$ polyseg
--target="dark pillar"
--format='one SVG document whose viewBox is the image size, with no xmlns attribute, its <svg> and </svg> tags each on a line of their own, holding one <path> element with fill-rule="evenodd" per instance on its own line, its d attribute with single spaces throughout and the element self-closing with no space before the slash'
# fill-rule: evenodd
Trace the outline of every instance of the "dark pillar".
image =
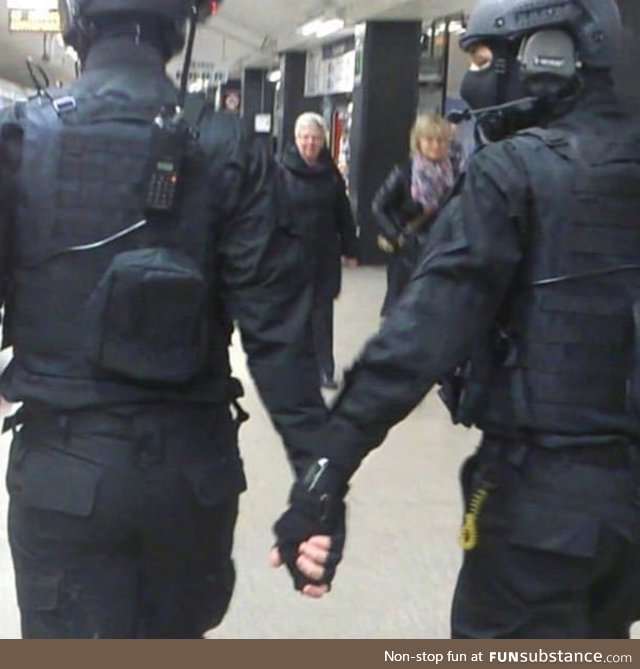
<svg viewBox="0 0 640 669">
<path fill-rule="evenodd" d="M 270 152 L 272 143 L 273 128 L 268 132 L 256 132 L 255 120 L 257 114 L 269 114 L 273 124 L 273 117 L 275 86 L 267 80 L 267 70 L 254 68 L 248 68 L 243 71 L 242 82 L 242 116 L 249 135 L 256 138 Z"/>
<path fill-rule="evenodd" d="M 377 249 L 375 225 L 371 213 L 371 202 L 374 194 L 394 164 L 408 160 L 410 129 L 415 119 L 418 102 L 418 84 L 421 22 L 400 21 L 396 22 L 367 22 L 364 42 L 362 76 L 360 85 L 354 90 L 354 106 L 351 136 L 350 193 L 360 231 L 360 261 L 365 264 L 379 264 L 385 260 L 384 255 Z"/>
<path fill-rule="evenodd" d="M 295 121 L 299 114 L 309 111 L 322 113 L 322 97 L 314 97 L 308 98 L 304 97 L 305 70 L 306 64 L 306 52 L 286 52 L 281 55 L 280 68 L 282 72 L 279 111 L 277 122 L 278 126 L 277 135 L 279 152 L 293 140 Z"/>
<path fill-rule="evenodd" d="M 640 112 L 640 89 L 638 85 L 638 72 L 640 68 L 640 3 L 636 0 L 618 0 L 624 27 L 623 43 L 615 74 L 618 88 L 623 98 L 634 107 L 636 111 Z"/>
</svg>

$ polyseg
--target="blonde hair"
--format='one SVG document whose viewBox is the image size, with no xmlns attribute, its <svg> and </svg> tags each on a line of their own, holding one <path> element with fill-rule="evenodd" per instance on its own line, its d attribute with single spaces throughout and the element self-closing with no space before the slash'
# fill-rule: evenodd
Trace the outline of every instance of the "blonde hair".
<svg viewBox="0 0 640 669">
<path fill-rule="evenodd" d="M 449 122 L 439 114 L 422 114 L 417 117 L 410 134 L 410 152 L 412 156 L 420 154 L 420 140 L 426 138 L 435 138 L 447 145 L 451 142 L 452 132 Z"/>
<path fill-rule="evenodd" d="M 294 128 L 294 136 L 297 137 L 300 131 L 305 127 L 314 126 L 321 130 L 326 143 L 326 139 L 328 132 L 328 127 L 323 117 L 319 114 L 312 112 L 304 112 L 297 117 Z"/>
</svg>

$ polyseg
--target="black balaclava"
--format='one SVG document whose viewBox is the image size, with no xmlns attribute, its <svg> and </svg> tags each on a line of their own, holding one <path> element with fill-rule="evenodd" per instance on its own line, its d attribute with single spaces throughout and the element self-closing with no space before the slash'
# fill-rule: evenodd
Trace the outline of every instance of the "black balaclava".
<svg viewBox="0 0 640 669">
<path fill-rule="evenodd" d="M 468 70 L 464 75 L 461 86 L 461 96 L 473 111 L 478 111 L 476 128 L 483 131 L 478 139 L 482 144 L 485 139 L 492 142 L 498 141 L 522 129 L 536 124 L 545 114 L 547 107 L 545 100 L 529 96 L 521 77 L 520 64 L 517 59 L 520 40 L 487 43 L 493 53 L 493 61 L 486 67 L 479 70 Z"/>
<path fill-rule="evenodd" d="M 474 110 L 503 104 L 525 97 L 520 77 L 520 66 L 517 59 L 519 42 L 495 42 L 491 44 L 487 44 L 493 52 L 493 61 L 486 67 L 479 70 L 468 70 L 463 77 L 460 91 L 462 99 Z"/>
</svg>

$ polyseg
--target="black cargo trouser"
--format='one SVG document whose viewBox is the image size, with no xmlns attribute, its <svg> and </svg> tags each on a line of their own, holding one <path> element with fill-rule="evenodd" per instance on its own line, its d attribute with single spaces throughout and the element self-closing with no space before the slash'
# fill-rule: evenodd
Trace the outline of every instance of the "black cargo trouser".
<svg viewBox="0 0 640 669">
<path fill-rule="evenodd" d="M 630 626 L 640 615 L 640 450 L 634 446 L 553 449 L 502 443 L 486 437 L 477 454 L 466 462 L 461 476 L 467 511 L 481 488 L 487 490 L 486 496 L 477 508 L 477 541 L 475 547 L 465 551 L 454 597 L 452 615 L 452 637 L 457 638 L 628 638 Z"/>
<path fill-rule="evenodd" d="M 130 415 L 90 411 L 56 414 L 30 411 L 12 443 L 7 479 L 10 498 L 8 527 L 24 638 L 198 638 L 221 621 L 228 607 L 236 577 L 231 556 L 239 493 L 246 487 L 237 445 L 237 428 L 226 405 L 177 407 L 170 405 L 139 409 Z"/>
<path fill-rule="evenodd" d="M 320 377 L 329 380 L 333 379 L 335 374 L 334 347 L 334 304 L 332 298 L 321 297 L 314 300 L 311 313 L 311 319 L 312 333 L 318 369 Z"/>
</svg>

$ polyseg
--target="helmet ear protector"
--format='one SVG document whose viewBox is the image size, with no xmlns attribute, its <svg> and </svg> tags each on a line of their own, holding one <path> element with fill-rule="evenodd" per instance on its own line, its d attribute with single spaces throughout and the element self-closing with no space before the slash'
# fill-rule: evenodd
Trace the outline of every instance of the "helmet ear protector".
<svg viewBox="0 0 640 669">
<path fill-rule="evenodd" d="M 560 30 L 551 29 L 538 31 L 523 38 L 519 49 L 518 58 L 523 79 L 527 79 L 539 75 L 551 75 L 567 80 L 573 78 L 580 65 L 573 40 L 567 32 Z"/>
<path fill-rule="evenodd" d="M 576 75 L 581 66 L 578 60 L 575 45 L 571 36 L 565 31 L 553 29 L 538 31 L 523 38 L 519 50 L 517 58 L 520 68 L 521 79 L 527 92 L 536 95 L 546 90 L 547 92 L 558 91 L 566 87 L 575 80 Z"/>
<path fill-rule="evenodd" d="M 617 0 L 478 0 L 470 14 L 466 31 L 460 38 L 461 49 L 468 50 L 473 42 L 489 42 L 493 40 L 510 40 L 548 30 L 560 30 L 568 33 L 573 37 L 580 62 L 590 69 L 611 69 L 615 64 L 622 34 L 622 25 Z"/>
</svg>

